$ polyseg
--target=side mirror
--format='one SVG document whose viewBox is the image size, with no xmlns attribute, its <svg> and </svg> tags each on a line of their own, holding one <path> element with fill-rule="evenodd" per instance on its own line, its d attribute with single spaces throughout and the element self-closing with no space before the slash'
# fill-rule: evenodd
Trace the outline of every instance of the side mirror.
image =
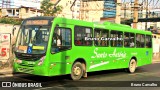
<svg viewBox="0 0 160 90">
<path fill-rule="evenodd" d="M 12 34 L 14 37 L 14 32 L 16 29 L 15 25 L 13 25 Z"/>
</svg>

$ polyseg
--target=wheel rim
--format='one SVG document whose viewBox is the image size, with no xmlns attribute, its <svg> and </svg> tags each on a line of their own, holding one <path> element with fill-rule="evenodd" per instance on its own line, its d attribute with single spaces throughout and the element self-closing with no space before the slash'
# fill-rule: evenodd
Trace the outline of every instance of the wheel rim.
<svg viewBox="0 0 160 90">
<path fill-rule="evenodd" d="M 130 71 L 133 72 L 135 71 L 136 65 L 135 61 L 132 61 L 130 64 Z"/>
<path fill-rule="evenodd" d="M 81 75 L 81 71 L 82 71 L 80 67 L 76 66 L 77 67 L 74 67 L 73 71 L 75 76 L 77 76 Z"/>
</svg>

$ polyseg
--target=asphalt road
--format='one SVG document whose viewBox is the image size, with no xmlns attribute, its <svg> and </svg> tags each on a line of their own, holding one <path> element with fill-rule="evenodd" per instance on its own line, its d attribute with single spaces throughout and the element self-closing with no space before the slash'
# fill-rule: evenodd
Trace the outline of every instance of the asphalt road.
<svg viewBox="0 0 160 90">
<path fill-rule="evenodd" d="M 45 77 L 29 75 L 16 76 L 12 77 L 8 77 L 0 78 L 0 81 L 7 82 L 11 82 L 12 89 L 7 87 L 0 88 L 0 90 L 32 90 L 30 89 L 39 90 L 160 90 L 160 63 L 155 63 L 153 64 L 147 65 L 142 67 L 138 67 L 135 73 L 132 74 L 128 73 L 121 69 L 119 70 L 109 70 L 91 73 L 88 73 L 88 77 L 86 78 L 82 78 L 81 80 L 77 81 L 76 82 L 69 79 L 69 75 L 52 77 Z M 37 85 L 39 87 L 37 88 L 32 88 L 32 86 L 31 84 Z M 147 87 L 143 85 L 151 85 Z M 21 85 L 18 86 L 19 82 Z M 5 85 L 7 85 L 3 83 L 5 87 Z"/>
</svg>

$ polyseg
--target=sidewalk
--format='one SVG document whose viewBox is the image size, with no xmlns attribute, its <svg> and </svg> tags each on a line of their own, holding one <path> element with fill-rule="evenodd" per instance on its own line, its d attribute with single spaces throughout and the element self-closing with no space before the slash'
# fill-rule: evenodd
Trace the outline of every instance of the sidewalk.
<svg viewBox="0 0 160 90">
<path fill-rule="evenodd" d="M 160 53 L 156 53 L 158 54 L 153 54 L 152 63 L 160 63 Z"/>
<path fill-rule="evenodd" d="M 2 69 L 0 67 L 0 78 L 3 77 L 12 77 L 13 75 L 13 71 L 11 67 L 10 68 L 6 68 Z M 152 63 L 160 63 L 160 53 L 158 56 L 158 54 L 154 56 L 153 55 Z M 14 74 L 14 76 L 20 76 L 25 74 Z"/>
<path fill-rule="evenodd" d="M 0 69 L 0 78 L 3 77 L 9 77 L 13 76 L 13 71 L 11 67 L 7 67 L 9 68 Z"/>
</svg>

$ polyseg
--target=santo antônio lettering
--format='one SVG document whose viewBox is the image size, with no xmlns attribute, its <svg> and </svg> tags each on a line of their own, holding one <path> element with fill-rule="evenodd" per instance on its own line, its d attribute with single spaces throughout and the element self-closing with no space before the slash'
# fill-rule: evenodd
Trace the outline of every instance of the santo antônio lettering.
<svg viewBox="0 0 160 90">
<path fill-rule="evenodd" d="M 119 52 L 115 51 L 117 50 L 115 48 L 113 52 L 108 54 L 109 53 L 104 52 L 100 52 L 102 53 L 98 52 L 98 48 L 95 48 L 93 54 L 94 52 L 94 55 L 90 57 L 93 58 L 106 58 L 107 56 L 110 57 L 115 57 L 119 58 L 117 57 L 121 58 L 125 58 L 126 57 L 126 53 L 121 51 Z"/>
</svg>

